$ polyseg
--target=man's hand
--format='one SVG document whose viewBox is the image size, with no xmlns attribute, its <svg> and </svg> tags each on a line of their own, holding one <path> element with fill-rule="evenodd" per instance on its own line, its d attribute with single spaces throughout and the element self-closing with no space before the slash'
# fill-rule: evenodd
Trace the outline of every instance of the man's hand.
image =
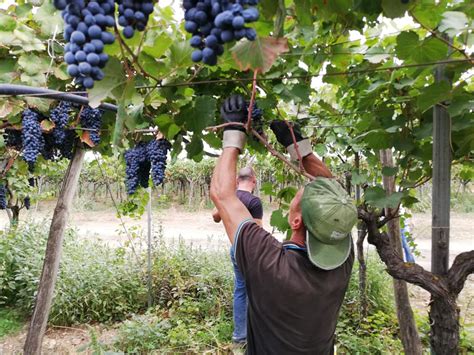
<svg viewBox="0 0 474 355">
<path fill-rule="evenodd" d="M 312 149 L 310 141 L 302 136 L 299 126 L 297 124 L 289 123 L 282 121 L 275 120 L 271 123 L 270 127 L 274 133 L 279 143 L 283 145 L 287 150 L 293 160 L 298 160 L 298 156 L 292 135 L 288 124 L 292 126 L 296 142 L 298 145 L 298 150 L 300 153 L 302 158 L 312 153 Z"/>
<path fill-rule="evenodd" d="M 315 177 L 319 176 L 331 178 L 332 174 L 325 164 L 317 157 L 312 153 L 312 149 L 310 141 L 302 136 L 299 126 L 295 124 L 289 123 L 293 127 L 293 131 L 298 148 L 299 151 L 302 158 L 302 162 L 305 169 L 308 173 Z M 271 123 L 270 127 L 274 133 L 279 143 L 285 147 L 293 160 L 298 160 L 298 156 L 292 135 L 286 121 L 276 120 Z"/>
<path fill-rule="evenodd" d="M 225 100 L 221 107 L 221 116 L 226 123 L 245 123 L 247 119 L 247 107 L 244 98 L 240 95 L 233 95 Z M 241 152 L 245 144 L 246 138 L 245 127 L 242 125 L 229 125 L 224 128 L 223 144 L 223 148 L 230 147 L 237 147 Z"/>
</svg>

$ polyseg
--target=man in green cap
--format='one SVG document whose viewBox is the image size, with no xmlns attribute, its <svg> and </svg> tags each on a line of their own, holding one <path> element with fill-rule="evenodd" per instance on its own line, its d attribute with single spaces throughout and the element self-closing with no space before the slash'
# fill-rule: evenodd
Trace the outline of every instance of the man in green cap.
<svg viewBox="0 0 474 355">
<path fill-rule="evenodd" d="M 300 155 L 306 171 L 317 178 L 299 191 L 291 202 L 288 220 L 292 231 L 291 240 L 282 244 L 253 221 L 251 215 L 235 194 L 235 179 L 238 156 L 245 146 L 246 134 L 241 125 L 230 125 L 225 128 L 223 139 L 223 152 L 215 168 L 211 185 L 211 197 L 220 215 L 233 248 L 237 264 L 245 279 L 248 295 L 247 354 L 333 354 L 334 334 L 339 311 L 349 282 L 354 257 L 350 232 L 357 219 L 356 209 L 349 197 L 332 176 L 325 164 L 312 153 L 310 141 L 303 138 L 296 126 L 294 132 L 297 149 L 287 124 L 281 120 L 270 125 L 279 142 L 285 146 L 292 159 L 297 160 Z M 227 123 L 245 123 L 248 116 L 244 98 L 234 94 L 222 104 L 221 114 Z"/>
</svg>

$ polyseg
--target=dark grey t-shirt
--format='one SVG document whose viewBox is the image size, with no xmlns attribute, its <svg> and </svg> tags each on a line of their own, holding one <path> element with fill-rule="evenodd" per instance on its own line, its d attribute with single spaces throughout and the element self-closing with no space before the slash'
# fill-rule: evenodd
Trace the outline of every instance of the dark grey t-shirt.
<svg viewBox="0 0 474 355">
<path fill-rule="evenodd" d="M 262 204 L 260 199 L 251 193 L 247 191 L 241 190 L 237 190 L 236 195 L 237 193 L 237 196 L 240 200 L 245 206 L 247 208 L 254 219 L 262 219 L 263 217 L 263 209 Z"/>
<path fill-rule="evenodd" d="M 234 243 L 237 264 L 245 279 L 249 303 L 247 327 L 247 353 L 260 355 L 271 354 L 299 354 L 324 355 L 333 353 L 334 335 L 339 312 L 349 281 L 354 259 L 353 250 L 346 262 L 340 267 L 330 271 L 319 269 L 310 262 L 305 251 L 288 249 L 271 235 L 252 221 L 248 221 L 239 227 Z"/>
</svg>

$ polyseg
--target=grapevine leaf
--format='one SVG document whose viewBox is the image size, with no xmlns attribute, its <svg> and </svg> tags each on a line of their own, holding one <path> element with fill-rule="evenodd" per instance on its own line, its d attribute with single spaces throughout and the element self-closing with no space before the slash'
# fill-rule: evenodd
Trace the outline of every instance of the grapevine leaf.
<svg viewBox="0 0 474 355">
<path fill-rule="evenodd" d="M 88 131 L 83 131 L 80 137 L 81 142 L 85 143 L 90 147 L 94 147 L 95 145 L 92 141 L 90 137 L 90 132 Z"/>
<path fill-rule="evenodd" d="M 311 4 L 310 0 L 295 0 L 295 6 L 296 14 L 298 21 L 301 26 L 311 26 L 312 22 L 311 9 Z"/>
<path fill-rule="evenodd" d="M 436 83 L 424 88 L 420 96 L 418 97 L 417 102 L 419 109 L 423 112 L 427 110 L 434 105 L 442 101 L 447 100 L 451 97 L 451 91 L 450 93 L 451 88 L 450 84 L 446 81 L 443 81 Z"/>
<path fill-rule="evenodd" d="M 389 167 L 387 166 L 382 168 L 382 175 L 387 176 L 393 176 L 397 174 L 398 170 L 398 168 L 396 167 Z"/>
<path fill-rule="evenodd" d="M 174 123 L 171 116 L 170 116 L 166 114 L 162 114 L 160 115 L 154 119 L 154 123 L 157 124 L 160 130 L 165 136 L 169 140 L 174 138 L 176 135 L 182 129 Z"/>
<path fill-rule="evenodd" d="M 34 15 L 34 17 L 40 24 L 42 33 L 48 35 L 53 34 L 56 30 L 58 34 L 63 30 L 63 20 L 56 9 L 52 3 L 48 2 L 44 2 L 43 4 Z"/>
<path fill-rule="evenodd" d="M 456 11 L 447 11 L 443 13 L 441 22 L 439 28 L 440 31 L 448 34 L 449 36 L 454 37 L 461 32 L 467 29 L 467 26 L 469 22 L 468 18 L 465 13 Z"/>
<path fill-rule="evenodd" d="M 148 37 L 143 48 L 143 52 L 155 58 L 160 58 L 166 51 L 172 45 L 173 41 L 167 34 L 156 35 L 153 41 L 149 40 Z"/>
<path fill-rule="evenodd" d="M 423 3 L 416 6 L 416 8 L 412 10 L 414 15 L 419 22 L 429 28 L 433 29 L 437 27 L 442 18 L 441 14 L 438 8 L 438 5 L 434 4 Z"/>
<path fill-rule="evenodd" d="M 411 6 L 411 2 L 410 1 L 405 4 L 398 0 L 382 0 L 382 7 L 385 15 L 390 18 L 395 18 L 402 17 L 409 8 Z"/>
<path fill-rule="evenodd" d="M 0 31 L 2 31 L 9 32 L 14 30 L 16 26 L 16 22 L 14 18 L 11 17 L 0 13 Z"/>
<path fill-rule="evenodd" d="M 278 208 L 278 210 L 273 211 L 270 220 L 270 225 L 276 228 L 280 231 L 282 232 L 286 232 L 290 227 L 289 222 L 288 224 L 288 219 L 287 215 L 284 215 L 282 210 Z"/>
<path fill-rule="evenodd" d="M 124 102 L 120 102 L 118 106 L 117 117 L 115 124 L 115 127 L 112 140 L 115 147 L 119 146 L 123 131 L 125 122 L 127 120 L 128 116 L 126 109 L 126 106 Z"/>
<path fill-rule="evenodd" d="M 89 91 L 89 105 L 94 108 L 98 107 L 102 101 L 109 97 L 117 98 L 121 96 L 122 90 L 117 90 L 117 95 L 114 90 L 120 86 L 123 85 L 126 79 L 122 66 L 119 60 L 111 57 L 107 65 L 104 69 L 105 76 L 103 80 L 95 82 L 94 88 Z"/>
<path fill-rule="evenodd" d="M 14 107 L 12 103 L 8 101 L 4 101 L 0 106 L 0 118 L 4 118 L 11 114 L 11 111 L 12 113 Z"/>
<path fill-rule="evenodd" d="M 44 119 L 46 120 L 41 121 L 40 125 L 42 130 L 43 131 L 48 133 L 56 126 L 55 123 L 50 120 Z"/>
<path fill-rule="evenodd" d="M 386 196 L 386 192 L 382 187 L 378 186 L 368 187 L 365 191 L 364 198 L 367 203 L 374 207 L 381 208 L 389 207 L 390 208 L 396 208 L 404 195 L 400 192 L 396 192 L 389 196 Z"/>
<path fill-rule="evenodd" d="M 187 120 L 186 125 L 190 130 L 196 133 L 200 133 L 205 128 L 213 124 L 214 122 L 216 110 L 216 99 L 210 96 L 200 96 L 195 99 L 194 106 L 190 111 L 186 117 Z"/>
<path fill-rule="evenodd" d="M 288 51 L 287 38 L 281 38 L 265 37 L 263 38 L 258 38 L 254 41 L 242 40 L 235 45 L 231 50 L 233 58 L 240 70 L 245 71 L 250 69 L 254 71 L 257 70 L 263 73 L 267 72 L 272 66 L 279 55 Z"/>
<path fill-rule="evenodd" d="M 418 35 L 412 31 L 401 33 L 397 38 L 396 54 L 399 58 L 405 60 L 410 60 L 417 63 L 432 62 L 446 58 L 448 48 L 447 44 L 435 38 L 430 37 L 420 42 Z"/>
<path fill-rule="evenodd" d="M 186 145 L 186 150 L 188 153 L 188 158 L 192 159 L 196 161 L 200 161 L 202 158 L 202 153 L 204 148 L 203 145 L 202 140 L 200 136 L 196 134 L 194 134 L 192 138 L 190 143 Z"/>
</svg>

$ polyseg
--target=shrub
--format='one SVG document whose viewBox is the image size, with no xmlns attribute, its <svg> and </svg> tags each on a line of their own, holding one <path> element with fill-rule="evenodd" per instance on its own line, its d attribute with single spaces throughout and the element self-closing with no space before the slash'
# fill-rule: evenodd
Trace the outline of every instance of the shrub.
<svg viewBox="0 0 474 355">
<path fill-rule="evenodd" d="M 108 322 L 122 320 L 133 313 L 143 311 L 146 306 L 146 291 L 143 272 L 135 260 L 130 259 L 130 254 L 112 249 L 101 243 L 88 240 L 80 240 L 74 231 L 68 230 L 65 236 L 62 258 L 49 323 L 63 325 L 91 322 Z M 19 228 L 13 231 L 0 233 L 0 305 L 13 307 L 29 314 L 32 309 L 41 271 L 47 237 L 47 223 L 40 225 L 30 225 Z"/>
</svg>

